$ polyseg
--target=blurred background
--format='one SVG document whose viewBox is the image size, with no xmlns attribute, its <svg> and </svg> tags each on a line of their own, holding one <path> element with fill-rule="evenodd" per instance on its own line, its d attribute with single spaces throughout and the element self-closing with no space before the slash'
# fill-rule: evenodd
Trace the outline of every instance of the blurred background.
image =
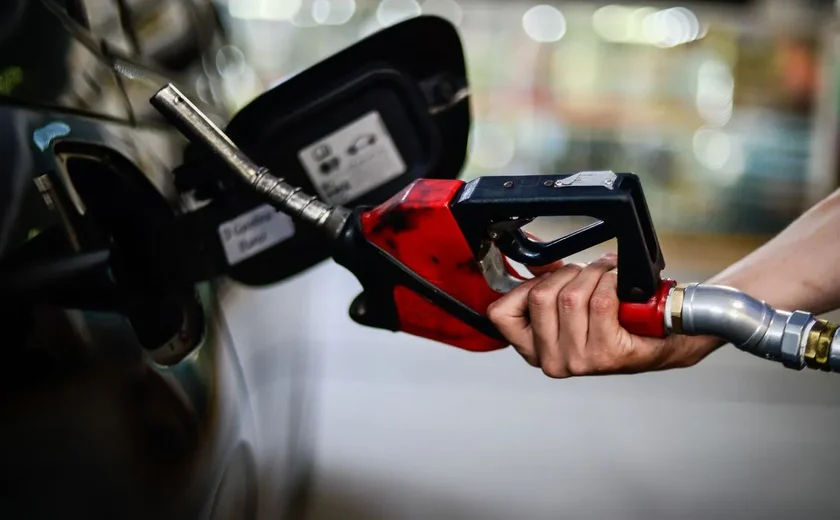
<svg viewBox="0 0 840 520">
<path fill-rule="evenodd" d="M 833 147 L 819 140 L 834 127 L 831 99 L 834 94 L 833 2 L 807 0 L 704 2 L 680 4 L 567 1 L 551 3 L 456 0 L 222 0 L 218 1 L 235 45 L 220 52 L 216 65 L 224 69 L 224 85 L 236 104 L 244 104 L 272 83 L 314 63 L 381 28 L 413 16 L 430 13 L 445 17 L 458 26 L 465 46 L 475 121 L 464 178 L 493 174 L 568 172 L 590 169 L 619 169 L 641 174 L 659 230 L 666 234 L 754 235 L 776 232 L 834 184 Z"/>
<path fill-rule="evenodd" d="M 231 0 L 218 2 L 233 42 L 215 61 L 235 110 L 272 84 L 386 26 L 423 13 L 444 16 L 457 26 L 465 45 L 474 122 L 464 180 L 482 175 L 551 173 L 598 169 L 634 172 L 641 176 L 668 265 L 668 274 L 682 280 L 702 280 L 748 253 L 837 186 L 838 44 L 835 2 L 801 0 L 663 3 L 578 1 L 536 2 L 482 0 Z M 315 471 L 310 518 L 436 518 L 440 519 L 583 518 L 837 518 L 840 507 L 825 484 L 835 477 L 840 457 L 829 449 L 840 426 L 840 386 L 830 376 L 789 372 L 726 348 L 695 369 L 668 373 L 557 382 L 542 377 L 510 351 L 474 356 L 410 338 L 356 327 L 346 316 L 347 304 L 358 291 L 356 281 L 330 262 L 285 285 L 304 297 L 318 323 L 301 333 L 314 360 Z M 538 223 L 542 235 L 560 234 L 551 221 Z"/>
<path fill-rule="evenodd" d="M 213 287 L 212 300 L 219 304 L 216 358 L 220 400 L 209 481 L 201 506 L 213 518 L 248 518 L 365 519 L 575 519 L 840 518 L 840 503 L 833 494 L 840 454 L 831 449 L 840 430 L 840 379 L 831 374 L 793 372 L 726 347 L 692 369 L 643 375 L 555 381 L 528 366 L 510 349 L 487 354 L 472 354 L 404 335 L 359 327 L 348 318 L 348 305 L 361 289 L 352 275 L 330 261 L 282 283 L 255 289 L 224 280 Z M 74 0 L 50 3 L 84 7 L 85 17 L 67 7 L 67 16 L 84 22 L 53 56 L 32 48 L 28 60 L 49 69 L 48 57 L 92 74 L 73 74 L 54 105 L 70 109 L 66 127 L 47 126 L 47 115 L 25 116 L 28 131 L 3 134 L 31 148 L 31 131 L 88 133 L 71 110 L 137 123 L 151 118 L 150 86 L 139 81 L 129 60 L 109 62 L 117 73 L 106 74 L 83 42 L 91 38 L 190 82 L 196 100 L 221 109 L 213 117 L 222 120 L 272 86 L 380 29 L 424 13 L 445 17 L 458 27 L 466 53 L 473 123 L 463 180 L 485 175 L 569 173 L 603 168 L 640 175 L 672 278 L 700 282 L 756 248 L 840 184 L 837 149 L 840 126 L 840 12 L 834 0 L 769 0 L 662 2 L 450 0 L 213 0 L 219 16 L 186 6 L 207 5 L 205 0 Z M 179 152 L 176 140 L 141 142 L 147 127 L 102 131 L 164 190 Z M 27 106 L 52 96 L 50 78 L 33 77 L 14 61 L 24 53 L 10 43 L 9 60 L 0 71 L 0 92 Z M 547 238 L 565 230 L 566 222 L 536 221 L 534 231 Z M 227 35 L 222 43 L 212 35 L 217 23 Z M 572 260 L 586 261 L 601 252 L 596 248 Z M 77 422 L 112 415 L 90 412 Z M 59 392 L 85 401 L 84 393 Z M 169 490 L 170 481 L 149 478 Z"/>
</svg>

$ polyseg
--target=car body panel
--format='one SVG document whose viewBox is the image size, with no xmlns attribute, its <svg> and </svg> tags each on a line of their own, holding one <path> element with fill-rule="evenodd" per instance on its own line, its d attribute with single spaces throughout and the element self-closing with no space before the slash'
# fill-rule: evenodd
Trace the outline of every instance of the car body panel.
<svg viewBox="0 0 840 520">
<path fill-rule="evenodd" d="M 203 312 L 204 331 L 194 350 L 175 366 L 160 366 L 139 346 L 131 324 L 119 313 L 71 310 L 41 304 L 27 313 L 14 299 L 3 298 L 0 321 L 4 329 L 5 360 L 0 401 L 0 453 L 5 494 L 0 499 L 0 517 L 235 518 L 283 518 L 292 513 L 294 491 L 304 482 L 309 458 L 302 392 L 298 343 L 264 346 L 248 336 L 234 338 L 229 316 L 249 315 L 251 305 L 234 283 L 215 281 L 196 284 L 196 297 Z M 119 22 L 83 17 L 85 7 L 115 7 L 118 2 L 22 2 L 7 3 L 0 13 L 8 15 L 0 25 L 0 130 L 4 164 L 0 170 L 0 224 L 0 259 L 18 250 L 35 237 L 57 226 L 73 234 L 57 204 L 58 184 L 66 178 L 60 150 L 76 142 L 100 146 L 128 160 L 175 210 L 182 204 L 172 186 L 172 170 L 182 162 L 185 141 L 163 122 L 148 105 L 148 98 L 166 81 L 195 86 L 205 73 L 200 59 L 224 41 L 220 31 L 177 25 L 178 18 L 157 17 L 154 31 L 145 31 L 145 53 L 120 46 Z M 261 369 L 273 375 L 269 398 L 254 399 L 260 376 L 246 362 L 270 348 L 273 355 L 262 357 Z M 216 99 L 201 107 L 222 123 L 228 115 Z M 168 2 L 128 2 L 148 13 Z M 202 34 L 199 46 L 190 35 Z M 211 3 L 194 2 L 202 10 Z M 155 33 L 164 43 L 155 44 Z"/>
</svg>

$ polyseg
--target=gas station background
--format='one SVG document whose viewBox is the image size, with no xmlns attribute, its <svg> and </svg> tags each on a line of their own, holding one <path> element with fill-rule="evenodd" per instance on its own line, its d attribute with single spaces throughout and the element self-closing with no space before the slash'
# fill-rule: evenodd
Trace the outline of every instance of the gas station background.
<svg viewBox="0 0 840 520">
<path fill-rule="evenodd" d="M 837 186 L 837 43 L 834 4 L 792 1 L 665 4 L 657 3 L 452 1 L 232 0 L 219 4 L 234 43 L 203 66 L 223 79 L 223 93 L 197 85 L 203 96 L 233 99 L 233 110 L 272 85 L 388 24 L 423 13 L 441 14 L 457 25 L 465 47 L 474 122 L 464 180 L 478 175 L 563 173 L 604 168 L 640 174 L 668 265 L 667 275 L 680 280 L 703 280 L 748 253 Z M 315 466 L 310 518 L 419 519 L 600 518 L 792 518 L 802 502 L 823 519 L 836 517 L 836 504 L 820 487 L 833 476 L 838 459 L 823 449 L 840 419 L 837 395 L 829 375 L 778 370 L 733 348 L 722 349 L 696 368 L 630 377 L 588 378 L 559 383 L 537 374 L 510 350 L 479 357 L 403 335 L 391 335 L 356 326 L 345 313 L 359 285 L 331 261 L 269 292 L 249 290 L 238 298 L 264 302 L 272 312 L 236 321 L 242 338 L 275 328 L 278 315 L 297 324 L 282 343 L 303 347 L 308 355 Z M 534 222 L 543 238 L 561 234 L 572 222 Z M 306 295 L 282 303 L 280 294 Z"/>
<path fill-rule="evenodd" d="M 215 64 L 234 103 L 242 105 L 269 86 L 385 26 L 422 13 L 443 16 L 456 25 L 463 39 L 468 68 L 474 121 L 467 164 L 462 178 L 498 174 L 568 173 L 603 168 L 640 174 L 659 233 L 667 235 L 761 236 L 777 232 L 837 183 L 833 152 L 836 128 L 834 71 L 831 65 L 834 24 L 814 2 L 750 2 L 671 5 L 588 2 L 512 2 L 453 0 L 284 0 L 219 0 L 235 45 L 220 51 Z"/>
<path fill-rule="evenodd" d="M 294 278 L 267 288 L 221 283 L 218 294 L 247 386 L 251 419 L 241 423 L 255 432 L 251 449 L 260 478 L 230 477 L 230 503 L 237 505 L 252 494 L 264 502 L 281 501 L 281 490 L 307 449 L 314 454 L 308 519 L 380 519 L 641 518 L 795 518 L 805 503 L 812 518 L 837 518 L 837 503 L 827 487 L 840 461 L 830 449 L 840 421 L 840 399 L 831 374 L 793 372 L 726 347 L 693 369 L 626 377 L 586 378 L 557 382 L 528 367 L 511 348 L 480 357 L 411 337 L 357 326 L 346 313 L 359 288 L 357 280 L 333 262 L 325 262 Z M 217 0 L 231 43 L 199 64 L 206 73 L 194 86 L 202 100 L 226 103 L 231 114 L 266 89 L 385 26 L 422 13 L 443 15 L 458 26 L 469 71 L 474 122 L 464 180 L 480 175 L 562 173 L 605 168 L 636 173 L 642 180 L 672 278 L 701 281 L 749 252 L 837 186 L 837 27 L 835 2 L 781 0 L 741 2 L 637 3 L 432 0 Z M 172 45 L 193 30 L 187 2 L 125 0 L 134 6 L 135 47 L 154 60 L 178 60 Z M 103 27 L 119 25 L 119 17 L 102 2 L 101 17 L 90 21 L 92 33 L 113 34 Z M 78 91 L 98 111 L 124 110 L 102 102 L 81 76 Z M 138 119 L 152 115 L 147 91 L 137 91 L 132 108 Z M 578 222 L 534 222 L 545 239 Z M 0 88 L 15 75 L 0 77 Z M 132 42 L 110 41 L 126 49 Z"/>
</svg>

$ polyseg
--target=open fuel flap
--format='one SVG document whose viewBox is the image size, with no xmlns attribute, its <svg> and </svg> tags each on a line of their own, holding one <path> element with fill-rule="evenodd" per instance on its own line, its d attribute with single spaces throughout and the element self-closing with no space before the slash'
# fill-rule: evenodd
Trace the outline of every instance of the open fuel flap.
<svg viewBox="0 0 840 520">
<path fill-rule="evenodd" d="M 177 193 L 173 205 L 132 161 L 118 151 L 65 132 L 54 134 L 45 150 L 55 159 L 56 168 L 34 180 L 58 222 L 5 257 L 0 266 L 0 292 L 13 301 L 53 304 L 61 307 L 120 313 L 130 319 L 140 341 L 162 364 L 178 363 L 201 341 L 204 329 L 203 316 L 195 284 L 225 275 L 250 286 L 279 282 L 329 258 L 329 251 L 313 230 L 278 211 L 203 150 L 186 146 L 183 163 L 172 173 Z M 452 24 L 438 17 L 420 17 L 389 27 L 273 86 L 238 112 L 225 128 L 231 139 L 254 159 L 326 203 L 354 207 L 381 204 L 417 178 L 457 178 L 464 164 L 471 121 L 466 70 L 460 38 Z"/>
<path fill-rule="evenodd" d="M 424 16 L 393 25 L 277 84 L 239 111 L 224 130 L 249 157 L 324 202 L 352 207 L 382 203 L 417 178 L 456 178 L 463 168 L 471 122 L 466 69 L 461 41 L 453 25 L 441 18 Z M 204 241 L 202 249 L 213 253 L 217 266 L 242 283 L 256 286 L 276 282 L 301 272 L 330 257 L 328 249 L 316 233 L 274 209 L 205 152 L 189 146 L 184 164 L 176 173 L 179 190 L 210 203 L 199 212 Z"/>
</svg>

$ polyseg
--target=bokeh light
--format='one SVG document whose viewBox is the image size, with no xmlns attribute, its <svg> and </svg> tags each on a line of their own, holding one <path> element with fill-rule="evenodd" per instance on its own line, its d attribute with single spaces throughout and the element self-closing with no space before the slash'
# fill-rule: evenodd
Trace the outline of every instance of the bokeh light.
<svg viewBox="0 0 840 520">
<path fill-rule="evenodd" d="M 693 148 L 695 156 L 698 162 L 709 170 L 712 180 L 721 185 L 730 185 L 736 182 L 744 173 L 745 163 L 744 151 L 740 139 L 720 129 L 711 127 L 702 127 L 693 135 Z"/>
<path fill-rule="evenodd" d="M 386 27 L 420 15 L 422 14 L 422 10 L 419 4 L 416 0 L 382 0 L 377 9 L 376 16 L 380 25 Z"/>
<path fill-rule="evenodd" d="M 636 7 L 617 5 L 607 5 L 597 10 L 593 15 L 592 23 L 594 31 L 604 40 L 616 43 L 633 44 L 643 44 L 666 48 L 673 47 L 695 41 L 703 37 L 704 33 L 698 18 L 691 10 L 681 7 L 659 10 L 649 7 Z"/>
<path fill-rule="evenodd" d="M 522 17 L 522 26 L 528 36 L 535 41 L 542 43 L 549 43 L 558 41 L 565 35 L 567 27 L 565 18 L 561 12 L 553 6 L 545 5 L 538 5 L 529 9 Z"/>
<path fill-rule="evenodd" d="M 315 22 L 322 25 L 342 25 L 348 23 L 352 18 L 356 10 L 356 5 L 355 0 L 314 0 L 312 7 L 312 17 Z"/>
</svg>

